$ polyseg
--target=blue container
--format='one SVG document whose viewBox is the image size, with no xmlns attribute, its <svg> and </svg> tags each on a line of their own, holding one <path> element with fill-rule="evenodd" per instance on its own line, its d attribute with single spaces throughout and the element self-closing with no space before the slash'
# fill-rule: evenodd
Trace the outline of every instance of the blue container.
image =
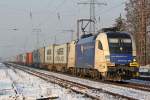
<svg viewBox="0 0 150 100">
<path fill-rule="evenodd" d="M 38 67 L 40 62 L 40 55 L 38 50 L 34 50 L 33 53 L 33 61 L 34 67 Z"/>
</svg>

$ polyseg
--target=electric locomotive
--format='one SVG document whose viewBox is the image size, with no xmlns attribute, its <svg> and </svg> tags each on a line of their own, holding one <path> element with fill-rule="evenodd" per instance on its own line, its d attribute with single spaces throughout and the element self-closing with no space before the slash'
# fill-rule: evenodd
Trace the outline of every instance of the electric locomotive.
<svg viewBox="0 0 150 100">
<path fill-rule="evenodd" d="M 135 43 L 132 37 L 129 33 L 124 32 L 108 31 L 103 31 L 105 32 L 100 32 L 99 34 L 81 38 L 77 43 L 76 46 L 76 72 L 81 73 L 85 73 L 83 74 L 92 76 L 96 77 L 99 77 L 103 79 L 104 80 L 110 80 L 117 81 L 129 79 L 133 78 L 138 77 L 139 74 L 138 73 L 139 65 L 136 60 L 136 50 Z"/>
</svg>

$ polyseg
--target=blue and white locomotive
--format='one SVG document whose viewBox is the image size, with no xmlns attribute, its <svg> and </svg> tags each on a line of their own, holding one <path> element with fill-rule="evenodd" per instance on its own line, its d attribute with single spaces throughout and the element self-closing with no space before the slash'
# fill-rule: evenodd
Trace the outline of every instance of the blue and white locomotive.
<svg viewBox="0 0 150 100">
<path fill-rule="evenodd" d="M 77 66 L 76 71 L 78 73 L 84 73 L 85 75 L 89 75 L 95 77 L 99 77 L 105 80 L 120 80 L 133 78 L 138 76 L 138 70 L 139 66 L 136 60 L 136 49 L 134 41 L 131 35 L 127 33 L 123 32 L 109 31 L 107 32 L 102 32 L 98 34 L 93 36 L 93 35 L 79 39 L 79 40 L 76 45 L 76 68 Z"/>
</svg>

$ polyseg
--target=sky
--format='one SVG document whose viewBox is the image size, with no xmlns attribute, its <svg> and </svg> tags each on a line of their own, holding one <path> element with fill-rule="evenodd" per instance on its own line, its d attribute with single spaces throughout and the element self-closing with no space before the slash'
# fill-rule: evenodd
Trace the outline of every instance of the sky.
<svg viewBox="0 0 150 100">
<path fill-rule="evenodd" d="M 0 0 L 0 57 L 5 58 L 18 54 L 34 50 L 34 49 L 49 45 L 54 43 L 58 43 L 59 44 L 67 42 L 71 40 L 71 32 L 65 30 L 72 30 L 74 31 L 73 35 L 75 40 L 76 32 L 77 20 L 83 18 L 89 18 L 89 5 L 78 5 L 79 2 L 87 2 L 90 0 Z M 124 9 L 126 0 L 96 0 L 96 2 L 105 3 L 107 3 L 107 6 L 101 5 L 97 5 L 96 8 L 95 13 L 97 21 L 98 19 L 96 26 L 98 29 L 105 27 L 111 27 L 114 23 L 116 18 L 120 16 L 120 14 L 124 17 L 125 17 L 125 13 Z M 38 45 L 37 44 L 37 40 L 39 40 Z"/>
</svg>

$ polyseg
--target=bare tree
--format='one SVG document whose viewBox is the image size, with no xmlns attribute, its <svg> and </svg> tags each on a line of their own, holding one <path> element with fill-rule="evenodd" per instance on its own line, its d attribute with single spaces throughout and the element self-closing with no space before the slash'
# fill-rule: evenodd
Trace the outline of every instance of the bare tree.
<svg viewBox="0 0 150 100">
<path fill-rule="evenodd" d="M 147 27 L 148 25 L 149 27 L 150 23 L 148 19 L 150 19 L 150 0 L 128 0 L 127 4 L 126 2 L 126 7 L 125 9 L 127 14 L 126 15 L 127 28 L 130 33 L 134 36 L 136 43 L 137 49 L 137 53 L 138 59 L 141 65 L 146 65 L 146 64 L 150 63 L 150 56 L 149 58 L 150 53 L 148 48 L 150 43 L 147 41 L 149 38 L 147 34 Z"/>
</svg>

